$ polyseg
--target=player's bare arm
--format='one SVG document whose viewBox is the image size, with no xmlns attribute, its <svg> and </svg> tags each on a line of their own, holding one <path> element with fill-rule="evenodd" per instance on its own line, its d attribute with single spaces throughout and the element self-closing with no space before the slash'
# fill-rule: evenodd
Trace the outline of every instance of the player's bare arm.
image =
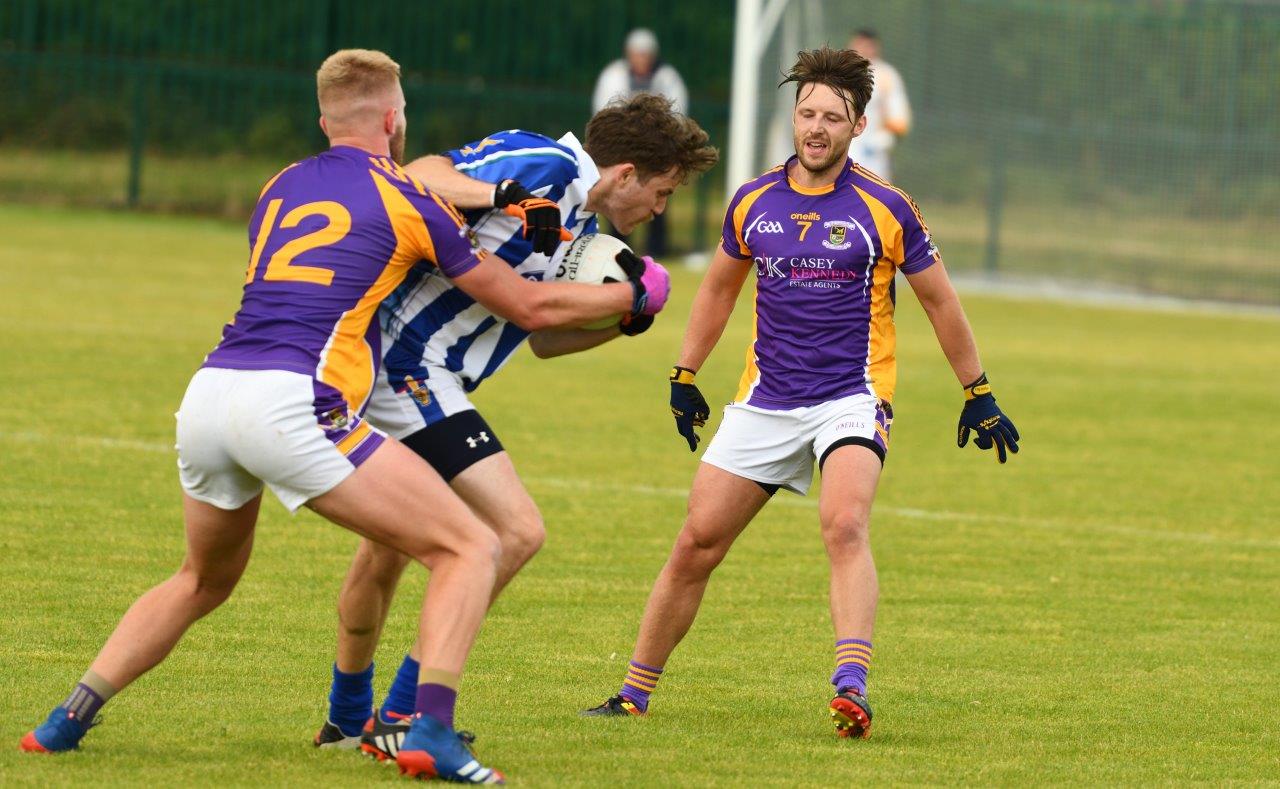
<svg viewBox="0 0 1280 789">
<path fill-rule="evenodd" d="M 711 263 L 696 293 L 678 361 L 670 373 L 670 407 L 678 432 L 687 442 L 692 453 L 702 438 L 693 429 L 704 426 L 709 414 L 709 406 L 694 381 L 697 372 L 721 337 L 752 265 L 751 261 L 738 260 L 718 246 Z"/>
<path fill-rule="evenodd" d="M 943 264 L 939 261 L 919 273 L 906 275 L 908 281 L 930 320 L 942 350 L 961 385 L 967 385 L 982 375 L 982 367 L 973 333 L 960 302 Z"/>
<path fill-rule="evenodd" d="M 680 367 L 695 371 L 699 369 L 720 339 L 751 268 L 751 262 L 734 258 L 718 247 L 695 296 L 677 364 Z"/>
<path fill-rule="evenodd" d="M 405 167 L 406 172 L 420 180 L 435 193 L 462 209 L 494 208 L 502 210 L 523 220 L 525 237 L 533 241 L 534 251 L 548 255 L 553 254 L 561 241 L 571 240 L 571 235 L 562 228 L 559 207 L 553 201 L 533 195 L 524 185 L 513 179 L 507 179 L 496 184 L 474 178 L 458 171 L 448 157 L 440 155 L 429 155 L 416 160 Z"/>
<path fill-rule="evenodd" d="M 971 430 L 976 434 L 975 443 L 982 451 L 996 447 L 998 463 L 1006 463 L 1008 452 L 1018 453 L 1020 436 L 1014 424 L 996 403 L 992 388 L 982 367 L 973 334 L 958 297 L 941 261 L 920 272 L 906 277 L 921 303 L 934 329 L 940 345 L 963 388 L 965 401 L 958 425 L 957 446 L 966 446 Z"/>
<path fill-rule="evenodd" d="M 550 328 L 533 332 L 528 339 L 532 351 L 538 358 L 545 359 L 590 350 L 622 335 L 621 329 L 617 325 L 599 329 L 571 328 Z"/>
<path fill-rule="evenodd" d="M 448 157 L 440 155 L 430 155 L 421 157 L 406 165 L 404 169 L 438 195 L 462 209 L 494 208 L 495 184 L 473 178 L 455 169 L 453 162 Z"/>
<path fill-rule="evenodd" d="M 578 326 L 621 313 L 632 315 L 654 315 L 663 308 L 669 288 L 669 279 L 662 267 L 646 265 L 640 275 L 624 283 L 593 285 L 573 283 L 536 282 L 526 279 L 495 255 L 485 255 L 478 266 L 451 280 L 461 289 L 490 311 L 531 332 L 554 327 Z"/>
</svg>

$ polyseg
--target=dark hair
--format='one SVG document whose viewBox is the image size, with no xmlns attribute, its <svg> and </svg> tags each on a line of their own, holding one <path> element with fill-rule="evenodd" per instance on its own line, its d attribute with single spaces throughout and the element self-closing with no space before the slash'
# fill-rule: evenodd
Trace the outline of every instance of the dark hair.
<svg viewBox="0 0 1280 789">
<path fill-rule="evenodd" d="M 854 120 L 863 115 L 872 93 L 873 85 L 872 69 L 868 60 L 854 51 L 845 49 L 835 50 L 825 46 L 819 49 L 800 51 L 796 62 L 779 86 L 792 82 L 796 83 L 796 100 L 799 100 L 801 90 L 805 85 L 822 84 L 831 88 L 851 105 L 855 113 L 850 117 Z"/>
<path fill-rule="evenodd" d="M 868 27 L 866 28 L 860 28 L 854 32 L 853 37 L 859 37 L 877 41 L 881 40 L 878 34 L 874 29 Z"/>
<path fill-rule="evenodd" d="M 692 174 L 704 172 L 716 164 L 719 155 L 716 148 L 708 144 L 709 136 L 693 119 L 673 111 L 671 99 L 655 94 L 640 93 L 627 100 L 613 103 L 596 113 L 587 124 L 583 147 L 599 167 L 605 167 L 629 162 L 636 167 L 639 178 L 643 181 L 676 168 L 679 177 L 682 181 Z"/>
</svg>

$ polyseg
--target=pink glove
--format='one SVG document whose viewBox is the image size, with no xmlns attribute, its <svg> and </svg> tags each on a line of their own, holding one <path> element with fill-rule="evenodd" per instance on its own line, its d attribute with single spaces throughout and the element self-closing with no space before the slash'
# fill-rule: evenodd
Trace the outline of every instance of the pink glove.
<svg viewBox="0 0 1280 789">
<path fill-rule="evenodd" d="M 641 310 L 641 314 L 648 315 L 655 315 L 663 309 L 669 297 L 671 285 L 669 274 L 665 268 L 647 255 L 641 258 L 644 264 L 644 270 L 639 279 L 644 288 L 647 298 L 646 302 Z"/>
</svg>

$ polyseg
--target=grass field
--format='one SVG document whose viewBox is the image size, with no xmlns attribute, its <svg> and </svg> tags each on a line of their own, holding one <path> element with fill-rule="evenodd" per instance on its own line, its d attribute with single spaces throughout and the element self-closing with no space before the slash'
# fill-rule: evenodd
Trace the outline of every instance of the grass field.
<svg viewBox="0 0 1280 789">
<path fill-rule="evenodd" d="M 465 677 L 458 722 L 479 734 L 481 755 L 521 785 L 1129 784 L 1280 782 L 1277 658 L 1280 653 L 1280 413 L 1280 320 L 1128 311 L 973 297 L 965 299 L 999 398 L 1024 435 L 1024 450 L 1006 466 L 953 442 L 960 393 L 909 290 L 899 291 L 900 379 L 893 447 L 872 522 L 882 590 L 871 685 L 877 732 L 869 742 L 837 741 L 825 716 L 832 647 L 815 499 L 778 494 L 715 576 L 698 624 L 670 662 L 648 719 L 584 721 L 575 712 L 617 690 L 646 594 L 678 528 L 695 459 L 672 431 L 664 375 L 676 352 L 697 276 L 679 271 L 670 312 L 649 334 L 578 356 L 543 362 L 524 352 L 475 398 L 510 450 L 545 516 L 551 539 L 490 615 Z M 0 387 L 10 414 L 0 496 L 0 785 L 357 785 L 398 779 L 395 773 L 347 753 L 316 752 L 308 741 L 323 717 L 336 620 L 333 606 L 355 539 L 308 512 L 292 518 L 268 495 L 250 568 L 232 600 L 194 628 L 168 661 L 111 702 L 81 752 L 52 758 L 18 754 L 16 740 L 68 692 L 131 600 L 177 567 L 182 550 L 171 419 L 189 376 L 236 307 L 246 251 L 242 227 L 211 220 L 0 206 L 0 271 L 7 290 L 0 330 Z M 712 403 L 727 401 L 735 387 L 748 325 L 742 309 L 698 380 Z M 381 692 L 408 643 L 424 574 L 413 571 L 394 608 L 378 664 Z"/>
</svg>

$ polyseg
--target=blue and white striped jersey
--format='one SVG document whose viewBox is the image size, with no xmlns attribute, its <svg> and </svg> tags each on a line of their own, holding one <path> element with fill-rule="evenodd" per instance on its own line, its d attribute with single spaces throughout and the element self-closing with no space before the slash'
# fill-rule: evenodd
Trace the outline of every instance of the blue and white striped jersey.
<svg viewBox="0 0 1280 789">
<path fill-rule="evenodd" d="M 451 374 L 467 393 L 473 391 L 484 379 L 500 369 L 529 333 L 485 309 L 433 267 L 419 267 L 379 306 L 384 351 L 384 374 L 394 390 L 402 393 L 410 381 L 422 381 Z M 571 132 L 558 140 L 522 130 L 507 130 L 447 153 L 459 171 L 483 181 L 496 183 L 514 177 L 531 192 L 559 203 L 563 225 L 576 237 L 597 231 L 596 214 L 584 211 L 588 192 L 599 180 L 599 170 Z M 552 257 L 533 252 L 531 243 L 522 237 L 520 220 L 495 209 L 463 211 L 481 246 L 495 254 L 527 279 L 542 280 L 555 270 L 569 245 L 563 242 Z"/>
</svg>

